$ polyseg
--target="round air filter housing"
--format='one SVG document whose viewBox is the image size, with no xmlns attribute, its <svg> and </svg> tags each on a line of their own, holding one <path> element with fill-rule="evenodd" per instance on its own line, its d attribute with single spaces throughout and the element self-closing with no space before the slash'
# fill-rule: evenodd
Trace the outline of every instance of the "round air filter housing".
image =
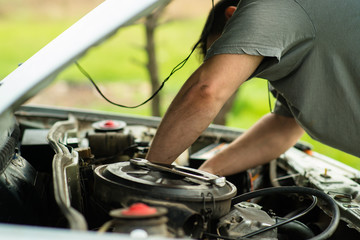
<svg viewBox="0 0 360 240">
<path fill-rule="evenodd" d="M 228 213 L 231 206 L 231 198 L 235 196 L 236 192 L 236 187 L 223 179 L 209 173 L 194 169 L 170 165 L 170 167 L 151 163 L 143 159 L 133 159 L 128 162 L 121 162 L 97 167 L 94 172 L 95 176 L 95 196 L 102 202 L 109 205 L 113 208 L 128 206 L 134 202 L 139 202 L 148 200 L 152 200 L 183 204 L 189 208 L 199 213 L 205 214 L 209 214 L 211 218 L 218 218 Z"/>
</svg>

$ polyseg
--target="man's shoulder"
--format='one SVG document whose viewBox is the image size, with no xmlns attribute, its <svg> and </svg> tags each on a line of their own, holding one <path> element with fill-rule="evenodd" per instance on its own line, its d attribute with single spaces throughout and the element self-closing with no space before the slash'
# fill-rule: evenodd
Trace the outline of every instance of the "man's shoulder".
<svg viewBox="0 0 360 240">
<path fill-rule="evenodd" d="M 244 53 L 254 55 L 259 55 L 280 58 L 287 50 L 300 43 L 314 38 L 315 34 L 314 26 L 306 13 L 294 0 L 245 0 L 240 2 L 238 8 L 228 22 L 222 35 L 212 47 L 222 51 L 228 51 L 226 53 Z"/>
</svg>

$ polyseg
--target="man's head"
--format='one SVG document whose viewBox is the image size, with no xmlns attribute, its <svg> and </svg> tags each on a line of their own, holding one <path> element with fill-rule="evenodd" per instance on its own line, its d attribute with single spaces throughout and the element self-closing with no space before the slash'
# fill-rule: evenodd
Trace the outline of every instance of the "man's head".
<svg viewBox="0 0 360 240">
<path fill-rule="evenodd" d="M 207 19 L 199 40 L 199 47 L 203 56 L 205 56 L 208 48 L 221 34 L 227 21 L 232 15 L 236 9 L 236 7 L 240 0 L 220 0 L 214 7 L 210 12 Z"/>
</svg>

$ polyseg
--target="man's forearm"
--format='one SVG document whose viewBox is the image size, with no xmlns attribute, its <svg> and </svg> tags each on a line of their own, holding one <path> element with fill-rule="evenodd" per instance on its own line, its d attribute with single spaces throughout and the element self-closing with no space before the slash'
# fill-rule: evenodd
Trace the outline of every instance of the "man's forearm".
<svg viewBox="0 0 360 240">
<path fill-rule="evenodd" d="M 176 158 L 179 155 L 193 143 L 197 138 L 208 126 L 216 115 L 225 100 L 218 99 L 213 97 L 204 86 L 198 83 L 199 73 L 195 72 L 190 78 L 177 95 L 168 109 L 158 129 L 149 151 L 147 155 L 147 159 L 153 162 L 171 164 Z"/>
<path fill-rule="evenodd" d="M 170 106 L 159 127 L 146 158 L 153 162 L 170 164 L 185 150 L 189 147 L 208 126 L 210 124 L 225 102 L 236 90 L 254 71 L 261 61 L 263 57 L 244 55 L 216 55 L 208 60 L 188 79 L 179 92 Z"/>
<path fill-rule="evenodd" d="M 147 156 L 147 159 L 153 162 L 171 164 L 183 151 L 189 147 L 208 126 L 217 113 L 219 107 L 215 107 L 218 103 L 201 99 L 192 103 L 189 101 L 185 101 L 178 105 L 178 100 L 176 99 L 172 106 L 170 106 L 157 132 Z"/>
<path fill-rule="evenodd" d="M 213 158 L 206 161 L 199 169 L 218 175 L 226 176 L 240 172 L 245 170 L 268 162 L 277 157 L 289 148 L 295 144 L 298 139 L 302 136 L 304 132 L 302 128 L 296 123 L 295 119 L 287 117 L 280 116 L 273 114 L 267 114 L 246 132 L 233 142 L 225 149 Z"/>
</svg>

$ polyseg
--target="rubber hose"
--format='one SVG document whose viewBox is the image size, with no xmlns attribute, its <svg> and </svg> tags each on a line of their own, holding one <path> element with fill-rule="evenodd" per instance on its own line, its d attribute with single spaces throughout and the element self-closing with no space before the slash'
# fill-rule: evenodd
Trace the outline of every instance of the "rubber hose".
<svg viewBox="0 0 360 240">
<path fill-rule="evenodd" d="M 339 223 L 340 219 L 340 211 L 335 201 L 329 196 L 323 192 L 315 189 L 303 187 L 293 186 L 282 186 L 284 187 L 279 187 L 267 188 L 243 194 L 232 199 L 232 205 L 236 204 L 240 202 L 246 201 L 250 199 L 267 195 L 276 194 L 295 193 L 311 195 L 315 196 L 323 200 L 327 203 L 332 214 L 332 219 L 328 227 L 321 233 L 310 239 L 313 240 L 328 239 L 335 231 Z"/>
<path fill-rule="evenodd" d="M 287 223 L 279 227 L 278 228 L 278 233 L 283 234 L 289 236 L 289 238 L 293 240 L 306 239 L 310 238 L 315 236 L 311 229 L 307 226 L 301 222 L 294 220 L 294 221 Z M 287 219 L 277 218 L 277 222 L 286 220 Z"/>
</svg>

